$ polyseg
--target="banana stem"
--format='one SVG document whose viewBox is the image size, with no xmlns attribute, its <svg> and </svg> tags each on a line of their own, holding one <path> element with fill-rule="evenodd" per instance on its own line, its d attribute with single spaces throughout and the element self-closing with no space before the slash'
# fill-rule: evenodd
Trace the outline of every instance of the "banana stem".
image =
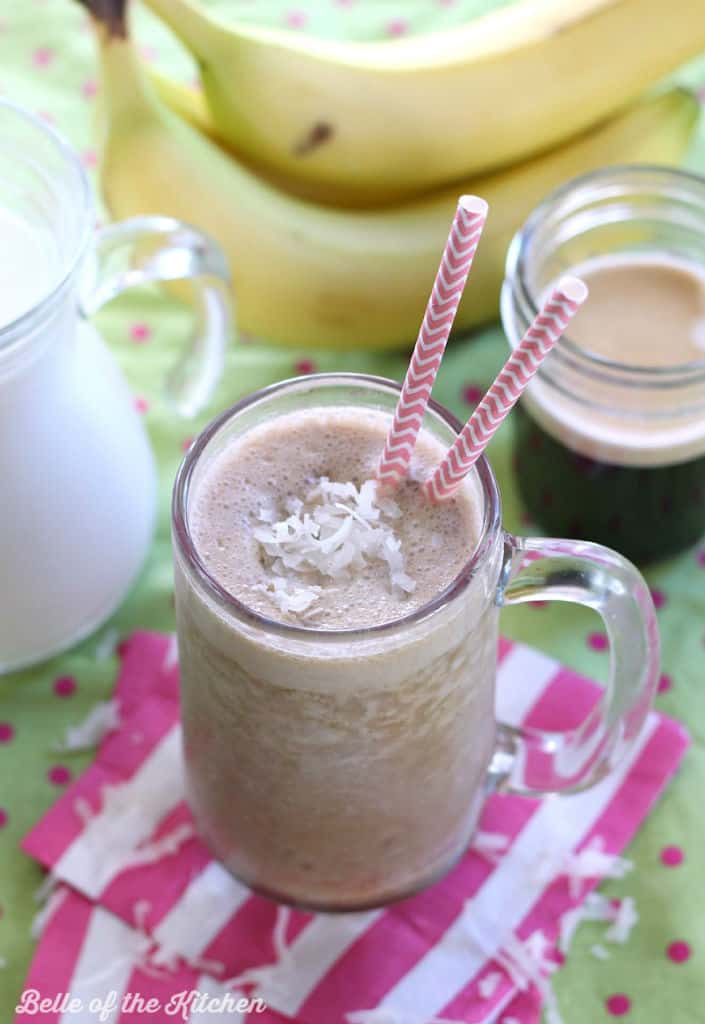
<svg viewBox="0 0 705 1024">
<path fill-rule="evenodd" d="M 99 19 L 95 16 L 94 26 L 99 46 L 99 56 L 104 107 L 108 122 L 114 124 L 126 120 L 134 126 L 136 117 L 144 115 L 150 116 L 154 114 L 157 101 L 154 89 L 146 74 L 129 34 L 126 23 L 122 22 L 122 31 L 115 33 L 112 22 Z M 107 0 L 98 0 L 95 6 L 105 9 Z M 118 0 L 108 0 L 116 7 Z M 127 4 L 122 0 L 124 10 Z"/>
<path fill-rule="evenodd" d="M 199 61 L 205 63 L 214 46 L 222 34 L 223 28 L 210 16 L 188 0 L 145 0 L 146 5 L 166 24 Z"/>
<path fill-rule="evenodd" d="M 128 0 L 78 0 L 78 3 L 85 7 L 97 23 L 101 25 L 109 36 L 115 36 L 121 38 L 127 38 L 127 6 Z"/>
</svg>

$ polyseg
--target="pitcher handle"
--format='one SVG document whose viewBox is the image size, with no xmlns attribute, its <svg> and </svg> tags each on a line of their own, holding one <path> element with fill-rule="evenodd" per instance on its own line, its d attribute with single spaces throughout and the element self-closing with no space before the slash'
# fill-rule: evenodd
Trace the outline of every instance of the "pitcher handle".
<svg viewBox="0 0 705 1024">
<path fill-rule="evenodd" d="M 166 377 L 166 396 L 179 414 L 186 417 L 193 416 L 208 403 L 222 374 L 227 342 L 233 332 L 233 318 L 230 277 L 225 256 L 217 243 L 193 227 L 168 217 L 147 216 L 133 218 L 104 227 L 97 232 L 92 279 L 86 282 L 80 302 L 81 313 L 89 318 L 107 302 L 125 290 L 146 283 L 190 280 L 193 291 L 195 325 L 190 344 Z"/>
<path fill-rule="evenodd" d="M 577 602 L 598 612 L 604 621 L 611 659 L 608 683 L 602 698 L 577 728 L 558 732 L 499 724 L 499 740 L 491 771 L 500 788 L 525 795 L 580 791 L 595 784 L 616 766 L 638 738 L 656 692 L 659 669 L 659 637 L 653 601 L 645 581 L 633 565 L 616 552 L 597 544 L 563 539 L 524 539 L 505 534 L 504 566 L 496 601 L 502 606 L 537 600 Z"/>
</svg>

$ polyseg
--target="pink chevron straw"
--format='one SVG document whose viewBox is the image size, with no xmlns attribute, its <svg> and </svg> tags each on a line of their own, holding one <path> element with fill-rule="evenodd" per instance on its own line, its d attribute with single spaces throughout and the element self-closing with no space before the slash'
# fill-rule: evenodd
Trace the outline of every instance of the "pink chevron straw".
<svg viewBox="0 0 705 1024">
<path fill-rule="evenodd" d="M 567 276 L 561 279 L 516 348 L 452 445 L 445 457 L 424 486 L 425 493 L 435 502 L 449 497 L 482 454 L 490 440 L 518 399 L 588 294 L 587 286 L 579 278 Z"/>
<path fill-rule="evenodd" d="M 386 487 L 395 487 L 406 474 L 430 395 L 486 218 L 488 207 L 486 201 L 474 196 L 461 196 L 459 202 L 404 382 L 393 420 L 377 470 L 377 480 Z"/>
</svg>

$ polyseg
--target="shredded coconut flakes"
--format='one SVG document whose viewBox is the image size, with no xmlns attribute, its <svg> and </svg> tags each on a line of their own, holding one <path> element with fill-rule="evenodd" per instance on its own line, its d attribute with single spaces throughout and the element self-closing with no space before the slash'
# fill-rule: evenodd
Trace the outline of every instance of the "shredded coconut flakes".
<svg viewBox="0 0 705 1024">
<path fill-rule="evenodd" d="M 153 864 L 166 857 L 173 856 L 180 850 L 181 846 L 196 835 L 195 826 L 189 822 L 185 822 L 176 826 L 173 830 L 154 840 L 138 847 L 130 857 L 121 863 L 121 871 L 130 870 L 139 866 Z"/>
<path fill-rule="evenodd" d="M 493 970 L 483 977 L 478 984 L 478 991 L 481 998 L 487 1000 L 493 996 L 498 986 L 502 979 L 502 973 Z"/>
<path fill-rule="evenodd" d="M 31 923 L 30 930 L 30 934 L 32 939 L 36 940 L 40 938 L 49 921 L 68 895 L 68 888 L 64 886 L 58 886 L 55 881 L 53 887 L 49 890 L 45 903 L 35 915 Z M 56 876 L 47 876 L 53 879 Z"/>
<path fill-rule="evenodd" d="M 117 646 L 119 639 L 119 633 L 116 629 L 112 628 L 105 631 L 96 644 L 94 650 L 94 657 L 99 661 L 107 661 L 115 655 Z"/>
<path fill-rule="evenodd" d="M 266 1002 L 270 1000 L 274 994 L 280 993 L 281 988 L 286 986 L 286 978 L 294 969 L 293 955 L 286 941 L 286 933 L 291 915 L 290 907 L 278 906 L 272 936 L 275 958 L 273 963 L 260 965 L 247 969 L 240 974 L 224 981 L 224 988 L 231 990 L 240 990 L 249 985 L 254 985 L 254 992 Z"/>
<path fill-rule="evenodd" d="M 54 744 L 53 749 L 58 752 L 76 752 L 96 747 L 106 736 L 120 727 L 121 723 L 118 700 L 97 703 L 82 723 L 67 728 L 63 741 Z"/>
<path fill-rule="evenodd" d="M 261 507 L 253 534 L 267 556 L 273 577 L 267 584 L 259 584 L 258 589 L 270 595 L 282 612 L 303 615 L 310 613 L 322 590 L 321 583 L 326 580 L 347 581 L 353 571 L 362 569 L 371 562 L 380 561 L 387 563 L 391 589 L 408 594 L 414 591 L 416 583 L 406 574 L 401 544 L 390 523 L 402 516 L 400 508 L 392 498 L 377 496 L 377 483 L 373 480 L 366 481 L 358 488 L 351 482 L 333 482 L 323 476 L 311 487 L 303 500 L 291 496 L 285 503 L 287 519 L 275 521 L 276 511 Z"/>
<path fill-rule="evenodd" d="M 496 864 L 507 851 L 509 846 L 509 837 L 503 834 L 484 831 L 478 831 L 475 836 L 472 845 L 473 850 L 492 864 Z"/>
<path fill-rule="evenodd" d="M 582 921 L 611 921 L 614 916 L 610 901 L 600 893 L 594 892 L 588 894 L 583 903 L 565 912 L 560 919 L 560 929 L 559 948 L 563 954 L 567 953 L 576 930 Z"/>
<path fill-rule="evenodd" d="M 625 944 L 629 939 L 632 929 L 639 922 L 639 915 L 636 909 L 635 902 L 632 897 L 626 897 L 621 900 L 614 916 L 614 922 L 606 932 L 604 937 L 606 941 L 619 944 Z"/>
<path fill-rule="evenodd" d="M 604 848 L 604 840 L 600 837 L 595 837 L 583 850 L 569 855 L 564 866 L 564 873 L 568 876 L 572 899 L 577 898 L 580 892 L 582 880 L 596 878 L 605 878 L 622 879 L 633 867 L 632 862 L 613 854 L 605 853 Z"/>
</svg>

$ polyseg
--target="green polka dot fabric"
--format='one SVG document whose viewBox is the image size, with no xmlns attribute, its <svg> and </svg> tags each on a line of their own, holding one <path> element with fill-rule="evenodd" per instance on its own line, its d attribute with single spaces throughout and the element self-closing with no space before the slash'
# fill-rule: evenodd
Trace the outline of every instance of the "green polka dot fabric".
<svg viewBox="0 0 705 1024">
<path fill-rule="evenodd" d="M 110 696 L 117 666 L 114 646 L 133 629 L 173 630 L 174 621 L 168 502 L 175 471 L 189 441 L 213 414 L 250 391 L 293 374 L 324 370 L 356 370 L 401 378 L 406 356 L 281 350 L 241 341 L 229 351 L 225 375 L 209 409 L 195 421 L 178 421 L 164 402 L 162 382 L 186 327 L 183 311 L 158 294 L 148 292 L 119 299 L 100 315 L 97 322 L 133 389 L 137 409 L 144 415 L 160 468 L 159 527 L 142 577 L 118 613 L 96 635 L 63 656 L 35 668 L 0 678 L 0 1018 L 9 1022 L 33 952 L 29 926 L 36 907 L 34 895 L 42 879 L 39 868 L 19 851 L 19 842 L 67 784 L 87 766 L 89 756 L 52 753 L 68 726 L 82 719 L 96 702 Z M 699 1024 L 705 1012 L 705 921 L 703 790 L 705 780 L 705 544 L 649 571 L 663 640 L 663 667 L 657 700 L 660 709 L 686 723 L 694 741 L 679 774 L 627 853 L 636 865 L 628 879 L 603 886 L 607 895 L 634 896 L 641 919 L 626 946 L 611 946 L 609 960 L 596 960 L 590 948 L 601 939 L 601 925 L 585 923 L 577 933 L 568 961 L 554 979 L 566 1024 L 599 1024 L 619 1017 L 634 1024 Z M 100 93 L 93 42 L 85 13 L 69 0 L 5 0 L 0 16 L 0 92 L 45 118 L 68 137 L 95 181 L 96 155 L 94 126 Z M 377 39 L 462 23 L 510 0 L 211 0 L 210 6 L 245 20 L 330 37 Z M 538 604 L 506 610 L 502 629 L 510 638 L 533 644 L 587 675 L 603 679 L 608 657 L 605 638 L 589 612 L 574 607 Z M 498 327 L 450 345 L 433 395 L 464 419 L 503 362 L 506 344 Z M 135 19 L 144 58 L 188 79 L 194 67 L 166 31 L 141 9 Z M 491 444 L 490 455 L 502 489 L 506 526 L 514 532 L 531 533 L 515 490 L 511 466 L 512 424 L 507 422 Z M 679 77 L 694 87 L 705 85 L 705 59 L 685 68 Z M 705 166 L 705 127 L 688 160 L 693 168 Z"/>
</svg>

